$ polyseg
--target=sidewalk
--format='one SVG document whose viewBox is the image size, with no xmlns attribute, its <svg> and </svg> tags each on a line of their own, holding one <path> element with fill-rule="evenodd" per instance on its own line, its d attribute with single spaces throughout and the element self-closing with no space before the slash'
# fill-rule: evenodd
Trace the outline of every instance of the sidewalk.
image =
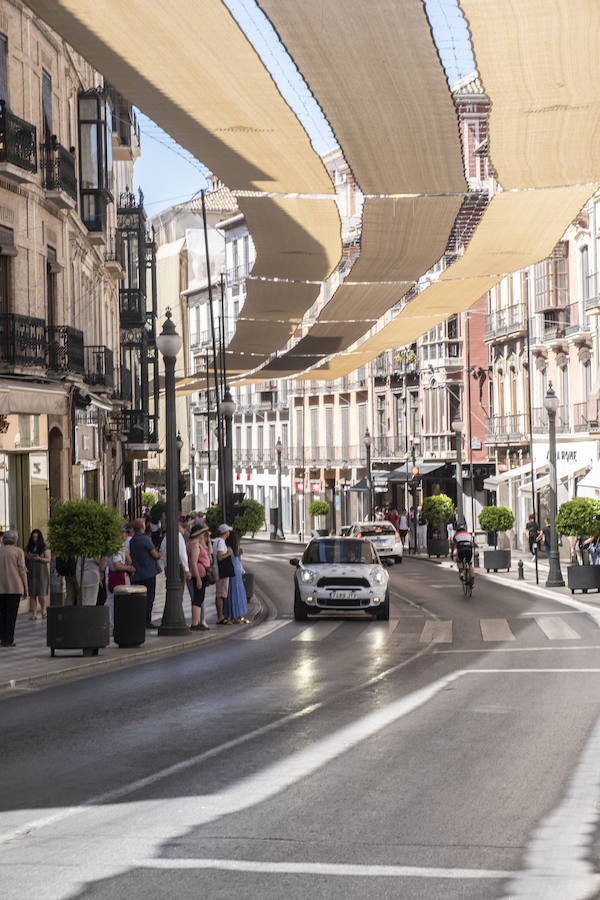
<svg viewBox="0 0 600 900">
<path fill-rule="evenodd" d="M 107 648 L 100 649 L 97 657 L 83 657 L 80 650 L 66 651 L 56 651 L 55 657 L 50 657 L 50 650 L 46 645 L 46 621 L 39 618 L 32 622 L 27 614 L 20 614 L 17 619 L 14 648 L 2 648 L 0 655 L 0 699 L 9 696 L 20 689 L 25 690 L 57 680 L 68 680 L 113 669 L 150 661 L 163 655 L 186 651 L 225 639 L 230 635 L 251 625 L 239 625 L 215 626 L 216 614 L 214 602 L 214 588 L 208 588 L 205 604 L 206 616 L 210 630 L 172 637 L 159 637 L 155 630 L 147 631 L 145 643 L 138 647 L 121 648 L 112 642 Z M 153 611 L 153 622 L 160 623 L 165 601 L 165 579 L 162 573 L 158 576 L 156 596 Z M 266 606 L 256 594 L 248 604 L 248 617 L 253 625 L 266 616 Z M 187 623 L 191 622 L 191 605 L 187 589 L 184 593 L 183 608 Z"/>
</svg>

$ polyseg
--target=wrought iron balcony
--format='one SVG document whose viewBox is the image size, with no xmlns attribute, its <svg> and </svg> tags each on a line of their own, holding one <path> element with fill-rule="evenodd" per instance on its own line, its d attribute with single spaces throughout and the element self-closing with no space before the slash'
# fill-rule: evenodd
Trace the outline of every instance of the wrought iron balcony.
<svg viewBox="0 0 600 900">
<path fill-rule="evenodd" d="M 153 444 L 157 442 L 156 417 L 142 410 L 132 409 L 127 410 L 123 410 L 119 418 L 119 430 L 127 436 L 127 442 L 131 444 Z"/>
<path fill-rule="evenodd" d="M 43 319 L 33 318 L 12 314 L 1 314 L 0 319 L 0 361 L 4 366 L 35 367 L 47 367 L 47 359 L 46 325 Z"/>
<path fill-rule="evenodd" d="M 125 328 L 142 326 L 146 321 L 147 317 L 146 302 L 146 298 L 144 294 L 140 289 L 134 288 L 120 288 L 119 293 L 120 325 Z"/>
<path fill-rule="evenodd" d="M 125 272 L 125 259 L 123 241 L 119 231 L 113 228 L 107 235 L 107 239 L 104 251 L 104 257 L 107 268 L 114 270 L 122 277 Z"/>
<path fill-rule="evenodd" d="M 389 459 L 397 459 L 406 453 L 406 437 L 402 436 L 380 437 L 373 438 L 371 453 L 373 459 L 380 459 L 384 458 Z"/>
<path fill-rule="evenodd" d="M 5 101 L 0 101 L 0 163 L 5 163 L 25 172 L 37 173 L 37 149 L 36 130 L 35 126 L 16 116 L 9 111 Z M 15 172 L 3 172 L 3 174 L 12 175 L 15 180 L 29 180 L 26 176 L 21 177 Z"/>
<path fill-rule="evenodd" d="M 85 381 L 89 384 L 107 387 L 113 387 L 114 381 L 114 369 L 113 352 L 109 349 L 103 346 L 85 346 Z"/>
<path fill-rule="evenodd" d="M 49 199 L 61 208 L 75 208 L 77 200 L 77 185 L 74 148 L 70 151 L 58 144 L 54 138 L 52 144 L 42 147 L 41 163 L 43 184 Z"/>
<path fill-rule="evenodd" d="M 52 326 L 48 328 L 48 344 L 49 368 L 55 371 L 63 373 L 71 372 L 83 375 L 85 370 L 84 361 L 84 347 L 83 332 L 70 326 Z"/>
</svg>

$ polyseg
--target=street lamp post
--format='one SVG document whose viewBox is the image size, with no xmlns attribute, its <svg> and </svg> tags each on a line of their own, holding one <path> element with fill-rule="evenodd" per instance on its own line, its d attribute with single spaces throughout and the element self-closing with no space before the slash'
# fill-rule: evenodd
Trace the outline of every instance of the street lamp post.
<svg viewBox="0 0 600 900">
<path fill-rule="evenodd" d="M 557 512 L 557 482 L 556 459 L 556 414 L 559 404 L 559 400 L 550 382 L 544 400 L 544 406 L 548 414 L 549 424 L 549 455 L 550 477 L 550 540 L 551 546 L 549 572 L 546 583 L 547 587 L 564 586 L 565 583 L 562 576 L 560 565 L 558 543 L 558 536 L 555 523 Z"/>
<path fill-rule="evenodd" d="M 182 345 L 181 336 L 176 332 L 170 309 L 167 309 L 162 331 L 156 341 L 159 351 L 163 357 L 165 370 L 165 428 L 166 450 L 166 545 L 167 555 L 166 578 L 166 598 L 161 624 L 158 631 L 158 635 L 178 635 L 188 633 L 188 628 L 185 621 L 182 602 L 182 588 L 179 569 L 178 500 L 178 479 L 175 392 L 175 367 L 176 357 Z"/>
<path fill-rule="evenodd" d="M 373 521 L 373 491 L 371 465 L 371 448 L 372 438 L 367 427 L 364 437 L 364 443 L 366 451 L 367 488 L 368 496 L 368 520 Z"/>
<path fill-rule="evenodd" d="M 418 476 L 418 469 L 416 463 L 416 443 L 413 437 L 411 441 L 412 475 L 411 484 L 412 507 L 413 511 L 412 524 L 412 551 L 416 556 L 417 550 L 417 533 L 418 517 L 417 513 L 418 501 L 417 492 Z M 409 515 L 409 525 L 411 524 Z"/>
<path fill-rule="evenodd" d="M 196 507 L 195 477 L 195 461 L 196 449 L 193 443 L 190 448 L 190 479 L 191 499 L 192 511 L 195 511 Z"/>
<path fill-rule="evenodd" d="M 177 471 L 178 493 L 178 512 L 181 507 L 181 502 L 182 502 L 184 493 L 182 481 L 181 464 L 181 451 L 183 447 L 183 441 L 179 430 L 178 430 L 176 439 L 177 455 Z"/>
<path fill-rule="evenodd" d="M 457 507 L 459 520 L 463 520 L 463 485 L 462 462 L 462 444 L 463 422 L 459 418 L 452 421 L 451 426 L 456 435 L 455 439 L 456 453 L 456 470 L 457 492 Z"/>
<path fill-rule="evenodd" d="M 221 429 L 224 434 L 224 451 L 222 457 L 222 463 L 224 470 L 222 481 L 224 490 L 224 495 L 222 499 L 223 513 L 223 520 L 228 523 L 231 512 L 231 506 L 233 491 L 233 467 L 232 444 L 232 418 L 236 410 L 236 405 L 227 387 L 220 405 L 225 427 Z"/>
<path fill-rule="evenodd" d="M 278 438 L 275 447 L 277 454 L 277 479 L 278 501 L 277 526 L 276 535 L 280 535 L 281 539 L 284 539 L 284 536 L 282 524 L 282 495 L 281 472 L 281 459 L 283 447 L 281 438 Z"/>
</svg>

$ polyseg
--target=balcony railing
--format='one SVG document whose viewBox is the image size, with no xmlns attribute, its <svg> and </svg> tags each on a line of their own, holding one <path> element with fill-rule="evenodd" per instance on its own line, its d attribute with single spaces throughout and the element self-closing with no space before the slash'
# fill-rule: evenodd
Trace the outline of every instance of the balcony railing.
<svg viewBox="0 0 600 900">
<path fill-rule="evenodd" d="M 58 191 L 63 192 L 76 202 L 77 198 L 77 186 L 75 162 L 75 155 L 59 144 L 55 142 L 51 145 L 42 147 L 41 163 L 43 180 L 43 187 L 48 191 Z"/>
<path fill-rule="evenodd" d="M 379 458 L 395 459 L 406 455 L 406 440 L 404 436 L 400 436 L 382 437 L 376 437 L 372 439 L 371 456 L 376 459 Z"/>
<path fill-rule="evenodd" d="M 537 407 L 532 409 L 532 429 L 533 433 L 540 433 L 547 434 L 549 429 L 549 424 L 548 413 L 544 407 Z M 558 408 L 556 415 L 556 431 L 562 433 L 569 431 L 569 406 L 563 405 Z"/>
<path fill-rule="evenodd" d="M 46 367 L 47 361 L 46 325 L 43 319 L 33 318 L 12 314 L 1 314 L 0 319 L 0 361 L 15 366 L 34 367 Z"/>
<path fill-rule="evenodd" d="M 581 402 L 573 405 L 573 427 L 575 432 L 584 432 L 589 430 L 588 402 Z"/>
<path fill-rule="evenodd" d="M 528 441 L 529 437 L 529 424 L 527 414 L 514 414 L 508 415 L 493 416 L 489 421 L 486 430 L 486 439 L 488 442 L 503 443 L 520 443 Z"/>
<path fill-rule="evenodd" d="M 486 316 L 485 335 L 485 339 L 489 340 L 501 338 L 505 336 L 513 336 L 526 330 L 526 323 L 525 308 L 523 304 L 513 304 L 513 305 L 494 311 Z"/>
<path fill-rule="evenodd" d="M 0 162 L 10 163 L 22 169 L 32 173 L 37 172 L 37 149 L 36 130 L 35 126 L 12 114 L 4 101 L 0 101 Z"/>
<path fill-rule="evenodd" d="M 120 232 L 113 228 L 107 235 L 107 241 L 104 250 L 104 256 L 105 262 L 109 265 L 113 264 L 118 266 L 124 270 L 125 268 L 124 250 L 123 241 Z"/>
<path fill-rule="evenodd" d="M 242 281 L 248 277 L 251 267 L 251 263 L 242 263 L 227 270 L 227 280 L 228 284 L 233 284 Z"/>
<path fill-rule="evenodd" d="M 112 387 L 114 383 L 114 371 L 113 352 L 109 349 L 103 346 L 85 346 L 85 381 L 90 384 L 108 387 Z"/>
<path fill-rule="evenodd" d="M 156 416 L 147 413 L 141 410 L 131 409 L 127 410 L 123 410 L 119 418 L 119 430 L 123 432 L 127 437 L 127 442 L 133 444 L 152 444 L 157 442 L 156 423 Z"/>
<path fill-rule="evenodd" d="M 364 446 L 348 446 L 344 447 L 334 446 L 316 447 L 306 446 L 303 451 L 302 447 L 291 448 L 286 461 L 291 465 L 297 466 L 331 468 L 346 468 L 353 465 L 365 465 L 366 455 Z"/>
<path fill-rule="evenodd" d="M 60 373 L 72 372 L 84 375 L 85 370 L 84 357 L 84 347 L 83 332 L 68 326 L 50 326 L 48 330 L 48 344 L 49 368 Z"/>
</svg>

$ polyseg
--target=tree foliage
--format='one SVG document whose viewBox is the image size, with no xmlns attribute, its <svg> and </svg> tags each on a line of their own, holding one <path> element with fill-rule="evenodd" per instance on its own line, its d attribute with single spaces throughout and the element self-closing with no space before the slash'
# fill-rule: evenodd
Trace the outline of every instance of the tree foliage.
<svg viewBox="0 0 600 900">
<path fill-rule="evenodd" d="M 265 521 L 265 509 L 259 502 L 251 498 L 246 498 L 242 502 L 238 513 L 231 524 L 234 530 L 242 537 L 249 532 L 253 534 L 261 529 Z M 205 518 L 212 536 L 216 536 L 219 525 L 223 523 L 223 517 L 221 505 L 209 507 L 206 511 Z"/>
<path fill-rule="evenodd" d="M 216 536 L 218 527 L 222 522 L 222 510 L 220 504 L 215 506 L 209 506 L 206 511 L 205 516 L 206 523 L 210 531 L 212 537 Z"/>
<path fill-rule="evenodd" d="M 499 506 L 488 506 L 483 507 L 479 515 L 479 524 L 484 531 L 491 532 L 504 532 L 513 527 L 515 519 L 514 514 L 510 508 Z"/>
<path fill-rule="evenodd" d="M 454 508 L 453 500 L 446 495 L 442 493 L 426 497 L 423 501 L 422 506 L 422 514 L 429 524 L 434 525 L 441 525 L 449 522 L 452 516 Z"/>
<path fill-rule="evenodd" d="M 163 500 L 159 500 L 151 506 L 150 513 L 150 517 L 153 524 L 158 524 L 165 513 L 166 509 L 166 502 Z"/>
<path fill-rule="evenodd" d="M 589 498 L 576 498 L 562 503 L 555 519 L 556 530 L 559 534 L 575 536 L 592 536 L 596 537 L 600 535 L 600 501 Z"/>
<path fill-rule="evenodd" d="M 148 507 L 148 508 L 152 507 L 155 502 L 155 497 L 153 493 L 148 491 L 144 491 L 146 492 L 142 492 L 141 498 L 141 502 L 143 507 Z"/>
<path fill-rule="evenodd" d="M 124 520 L 114 509 L 91 500 L 78 500 L 64 503 L 57 507 L 49 521 L 48 532 L 48 544 L 55 555 L 64 559 L 76 557 L 98 558 L 104 556 L 111 556 L 118 552 L 122 544 L 121 535 Z"/>
<path fill-rule="evenodd" d="M 329 502 L 322 500 L 314 500 L 310 503 L 308 512 L 310 517 L 326 516 L 329 512 Z"/>
</svg>

